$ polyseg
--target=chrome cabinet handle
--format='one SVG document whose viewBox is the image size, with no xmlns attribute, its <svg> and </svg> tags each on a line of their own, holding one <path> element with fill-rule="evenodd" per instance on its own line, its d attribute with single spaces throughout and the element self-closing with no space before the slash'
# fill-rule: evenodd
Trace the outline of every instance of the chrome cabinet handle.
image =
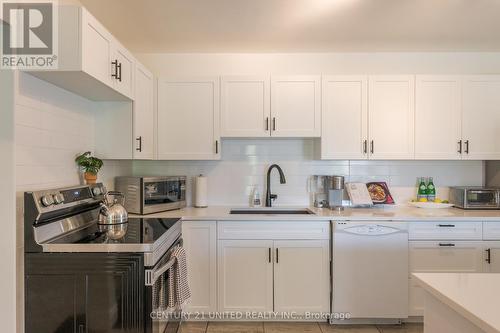
<svg viewBox="0 0 500 333">
<path fill-rule="evenodd" d="M 269 117 L 266 117 L 265 124 L 265 130 L 268 131 L 269 131 L 269 123 L 270 125 L 269 121 Z"/>
<path fill-rule="evenodd" d="M 367 140 L 364 140 L 363 143 L 363 153 L 366 154 L 367 154 Z"/>
<path fill-rule="evenodd" d="M 118 78 L 117 78 L 120 83 L 122 80 L 122 63 L 120 63 L 117 65 L 118 69 Z"/>
<path fill-rule="evenodd" d="M 276 117 L 273 117 L 273 131 L 276 131 Z"/>
<path fill-rule="evenodd" d="M 272 261 L 272 257 L 271 259 L 272 253 L 272 249 L 270 248 L 268 248 L 268 262 L 271 263 Z"/>
<path fill-rule="evenodd" d="M 374 152 L 374 140 L 371 140 L 370 145 L 370 153 L 373 154 Z"/>
<path fill-rule="evenodd" d="M 485 261 L 489 264 L 491 264 L 491 249 L 489 249 L 485 250 L 485 251 L 487 255 L 486 259 Z"/>
<path fill-rule="evenodd" d="M 458 143 L 458 147 L 459 147 L 457 151 L 459 154 L 462 154 L 462 140 L 459 140 Z"/>
<path fill-rule="evenodd" d="M 279 248 L 276 248 L 276 263 L 279 263 Z"/>
<path fill-rule="evenodd" d="M 215 145 L 215 153 L 218 154 L 219 152 L 219 144 L 218 140 L 216 140 Z"/>
<path fill-rule="evenodd" d="M 137 140 L 139 144 L 138 148 L 135 149 L 137 150 L 135 151 L 142 152 L 142 136 L 140 136 L 136 138 L 136 142 Z"/>
<path fill-rule="evenodd" d="M 468 154 L 469 154 L 469 140 L 466 140 L 465 143 L 465 153 Z"/>
</svg>

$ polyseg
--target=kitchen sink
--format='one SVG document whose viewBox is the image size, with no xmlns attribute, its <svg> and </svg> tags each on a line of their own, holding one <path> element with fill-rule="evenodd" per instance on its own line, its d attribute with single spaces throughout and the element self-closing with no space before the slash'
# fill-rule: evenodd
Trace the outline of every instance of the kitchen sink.
<svg viewBox="0 0 500 333">
<path fill-rule="evenodd" d="M 291 208 L 241 208 L 236 209 L 231 209 L 229 214 L 235 214 L 246 215 L 250 214 L 261 215 L 314 215 L 314 212 L 306 208 L 297 209 Z"/>
</svg>

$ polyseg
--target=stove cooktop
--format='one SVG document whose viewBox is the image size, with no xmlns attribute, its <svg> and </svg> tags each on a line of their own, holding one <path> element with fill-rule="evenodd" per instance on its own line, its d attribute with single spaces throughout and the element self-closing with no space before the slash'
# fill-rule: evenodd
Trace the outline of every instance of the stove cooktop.
<svg viewBox="0 0 500 333">
<path fill-rule="evenodd" d="M 151 251 L 157 245 L 159 240 L 168 237 L 176 232 L 180 232 L 180 219 L 176 218 L 129 218 L 127 228 L 127 232 L 123 238 L 116 240 L 111 240 L 106 237 L 105 233 L 100 232 L 96 223 L 90 227 L 57 239 L 43 245 L 54 251 L 67 249 L 68 246 L 75 249 L 78 249 L 83 252 L 91 251 L 104 250 L 109 246 L 109 250 L 129 251 L 136 250 Z"/>
</svg>

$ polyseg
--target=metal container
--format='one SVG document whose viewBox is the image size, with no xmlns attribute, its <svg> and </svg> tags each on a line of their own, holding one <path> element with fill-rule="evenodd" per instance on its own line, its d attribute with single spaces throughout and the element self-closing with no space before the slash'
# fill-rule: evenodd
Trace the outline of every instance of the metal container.
<svg viewBox="0 0 500 333">
<path fill-rule="evenodd" d="M 345 180 L 343 176 L 331 176 L 329 180 L 329 205 L 332 210 L 342 211 L 344 209 L 343 204 L 344 193 L 345 187 Z"/>
<path fill-rule="evenodd" d="M 330 176 L 318 175 L 312 175 L 309 180 L 309 193 L 311 193 L 314 207 L 319 208 L 328 208 L 328 189 L 330 178 Z"/>
<path fill-rule="evenodd" d="M 110 239 L 115 240 L 122 238 L 126 234 L 128 226 L 128 214 L 123 205 L 124 199 L 123 193 L 114 191 L 110 191 L 105 194 L 104 198 L 104 202 L 101 203 L 101 208 L 98 219 L 98 229 L 102 232 L 106 233 L 106 237 Z M 111 203 L 109 199 L 110 195 L 111 196 L 115 197 Z M 118 203 L 118 198 L 122 198 L 122 204 Z"/>
</svg>

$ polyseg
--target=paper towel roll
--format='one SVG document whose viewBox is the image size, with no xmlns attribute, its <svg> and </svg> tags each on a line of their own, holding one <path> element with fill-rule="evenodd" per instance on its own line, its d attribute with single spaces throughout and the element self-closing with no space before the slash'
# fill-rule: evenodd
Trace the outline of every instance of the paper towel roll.
<svg viewBox="0 0 500 333">
<path fill-rule="evenodd" d="M 201 208 L 209 206 L 208 205 L 208 192 L 207 177 L 201 175 L 195 178 L 195 207 Z"/>
</svg>

